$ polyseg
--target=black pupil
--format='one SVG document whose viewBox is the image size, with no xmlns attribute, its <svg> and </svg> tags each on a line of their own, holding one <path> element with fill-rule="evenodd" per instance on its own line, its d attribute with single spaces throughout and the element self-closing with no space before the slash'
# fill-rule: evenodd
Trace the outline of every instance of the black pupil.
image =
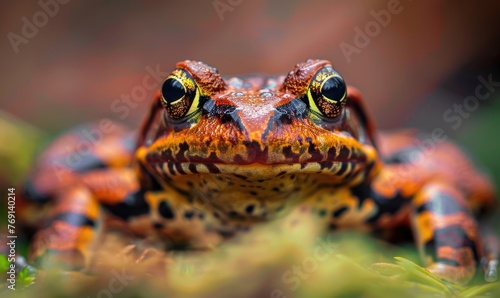
<svg viewBox="0 0 500 298">
<path fill-rule="evenodd" d="M 169 103 L 175 102 L 177 100 L 181 98 L 185 95 L 185 90 L 183 86 L 178 80 L 172 78 L 168 78 L 163 84 L 162 89 L 162 94 L 164 99 Z"/>
<path fill-rule="evenodd" d="M 329 99 L 334 100 L 341 100 L 344 96 L 346 92 L 346 88 L 345 84 L 341 78 L 336 76 L 334 77 L 330 77 L 323 85 L 321 91 L 322 95 Z"/>
</svg>

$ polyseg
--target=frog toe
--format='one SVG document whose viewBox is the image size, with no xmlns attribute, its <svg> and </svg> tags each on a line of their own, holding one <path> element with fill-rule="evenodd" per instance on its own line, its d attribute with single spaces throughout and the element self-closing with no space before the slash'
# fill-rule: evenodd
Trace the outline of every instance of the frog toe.
<svg viewBox="0 0 500 298">
<path fill-rule="evenodd" d="M 458 266 L 442 263 L 436 262 L 425 268 L 438 277 L 447 280 L 447 281 L 463 285 L 468 283 L 475 275 L 475 267 Z"/>
</svg>

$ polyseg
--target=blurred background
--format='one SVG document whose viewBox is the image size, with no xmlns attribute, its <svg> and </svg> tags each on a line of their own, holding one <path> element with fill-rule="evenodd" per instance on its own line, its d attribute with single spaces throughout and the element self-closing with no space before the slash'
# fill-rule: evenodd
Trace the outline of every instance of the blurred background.
<svg viewBox="0 0 500 298">
<path fill-rule="evenodd" d="M 26 0 L 0 3 L 1 54 L 0 125 L 0 176 L 3 184 L 14 185 L 20 181 L 29 168 L 36 150 L 54 134 L 78 123 L 108 118 L 137 128 L 149 105 L 149 100 L 134 101 L 125 114 L 123 98 L 133 96 L 134 87 L 143 85 L 145 76 L 158 77 L 171 71 L 177 61 L 185 59 L 201 60 L 218 68 L 223 75 L 235 75 L 249 73 L 287 73 L 297 63 L 310 58 L 329 59 L 347 81 L 361 90 L 379 128 L 417 127 L 425 131 L 441 128 L 450 136 L 466 147 L 482 164 L 487 165 L 498 183 L 500 175 L 499 140 L 497 129 L 500 119 L 496 114 L 500 111 L 499 97 L 500 67 L 499 1 L 454 1 L 436 0 L 420 1 L 402 0 L 320 1 L 279 0 L 133 1 Z M 475 96 L 476 89 L 488 79 L 492 82 L 481 90 L 486 99 L 473 101 L 468 96 Z M 454 104 L 468 105 L 464 113 L 454 110 Z M 148 90 L 147 98 L 151 97 L 155 90 Z"/>
</svg>

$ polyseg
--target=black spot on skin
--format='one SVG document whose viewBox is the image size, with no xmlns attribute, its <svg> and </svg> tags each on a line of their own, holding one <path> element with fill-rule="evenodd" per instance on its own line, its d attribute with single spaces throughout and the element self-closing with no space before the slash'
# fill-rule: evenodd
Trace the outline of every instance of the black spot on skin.
<svg viewBox="0 0 500 298">
<path fill-rule="evenodd" d="M 331 161 L 324 161 L 319 163 L 321 171 L 322 170 L 327 169 L 331 169 L 333 166 L 333 162 Z M 316 173 L 318 173 L 318 174 L 322 172 L 320 171 Z M 341 174 L 340 172 L 339 176 Z"/>
<path fill-rule="evenodd" d="M 233 231 L 225 231 L 221 230 L 216 232 L 218 233 L 218 234 L 225 238 L 229 238 L 233 236 L 234 236 L 235 232 Z"/>
<path fill-rule="evenodd" d="M 222 124 L 229 123 L 233 121 L 233 118 L 231 114 L 223 114 L 220 119 L 220 120 Z"/>
<path fill-rule="evenodd" d="M 253 205 L 249 205 L 245 208 L 245 212 L 248 214 L 252 214 L 253 210 L 254 212 L 255 206 Z"/>
<path fill-rule="evenodd" d="M 171 163 L 166 164 L 168 165 L 168 169 L 170 174 L 173 176 L 177 175 L 176 174 L 176 173 L 174 169 L 174 165 L 175 164 Z"/>
<path fill-rule="evenodd" d="M 191 210 L 187 210 L 189 211 L 185 211 L 184 216 L 185 217 L 183 218 L 190 219 L 194 216 L 194 212 Z"/>
<path fill-rule="evenodd" d="M 215 218 L 216 218 L 220 219 L 221 217 L 221 216 L 218 212 L 214 212 L 213 214 Z"/>
<path fill-rule="evenodd" d="M 237 218 L 242 216 L 235 211 L 231 211 L 230 210 L 229 215 L 231 218 Z"/>
<path fill-rule="evenodd" d="M 341 168 L 339 170 L 336 174 L 336 175 L 340 175 L 339 176 L 344 174 L 347 171 L 348 167 L 348 163 L 346 162 L 342 162 L 341 164 Z"/>
<path fill-rule="evenodd" d="M 108 210 L 112 214 L 124 220 L 128 220 L 129 218 L 146 214 L 150 213 L 150 208 L 148 204 L 144 198 L 144 190 L 140 190 L 135 192 L 128 194 L 123 201 L 117 204 L 102 204 L 102 206 Z"/>
<path fill-rule="evenodd" d="M 350 153 L 350 151 L 347 147 L 343 146 L 344 147 L 341 147 L 338 158 L 340 158 L 340 160 L 347 160 Z"/>
<path fill-rule="evenodd" d="M 297 154 L 292 151 L 292 147 L 290 146 L 284 146 L 282 150 L 282 154 L 287 158 L 285 159 L 298 160 L 300 158 L 300 154 Z"/>
<path fill-rule="evenodd" d="M 290 175 L 290 179 L 292 180 L 295 179 L 295 174 L 291 174 L 293 175 Z"/>
<path fill-rule="evenodd" d="M 373 223 L 377 221 L 383 214 L 393 215 L 400 211 L 402 207 L 405 203 L 409 202 L 409 198 L 404 198 L 398 191 L 394 197 L 387 197 L 373 190 L 369 184 L 362 184 L 353 188 L 352 189 L 352 193 L 358 200 L 358 208 L 360 208 L 367 199 L 372 200 L 376 205 L 376 212 L 369 218 L 367 220 L 368 223 Z"/>
<path fill-rule="evenodd" d="M 253 191 L 249 191 L 249 194 L 253 196 L 257 196 L 257 192 Z"/>
<path fill-rule="evenodd" d="M 278 176 L 282 176 L 286 174 L 288 172 L 284 171 L 281 171 L 281 172 L 276 175 Z"/>
<path fill-rule="evenodd" d="M 311 138 L 306 138 L 306 141 L 309 142 L 308 152 L 311 156 L 309 159 L 313 161 L 323 160 L 323 154 L 318 150 L 317 149 L 312 142 Z"/>
<path fill-rule="evenodd" d="M 175 160 L 179 161 L 177 162 L 182 162 L 186 161 L 185 152 L 188 151 L 189 147 L 190 146 L 186 143 L 188 142 L 184 142 L 180 144 L 179 145 L 179 150 L 177 154 L 175 156 Z"/>
<path fill-rule="evenodd" d="M 318 214 L 320 215 L 318 216 L 324 217 L 326 214 L 327 213 L 326 209 L 321 209 Z"/>
<path fill-rule="evenodd" d="M 272 191 L 276 192 L 280 192 L 280 189 L 278 187 L 274 187 L 273 186 Z"/>
<path fill-rule="evenodd" d="M 185 175 L 186 173 L 182 167 L 180 163 L 175 163 L 175 168 L 179 174 L 181 174 Z"/>
<path fill-rule="evenodd" d="M 193 187 L 194 186 L 192 181 L 188 181 L 187 184 L 189 187 Z"/>
<path fill-rule="evenodd" d="M 234 176 L 241 179 L 246 181 L 248 178 L 246 176 L 238 174 L 233 174 L 233 176 Z"/>
<path fill-rule="evenodd" d="M 153 224 L 152 224 L 154 229 L 158 229 L 156 230 L 164 228 L 164 225 L 162 223 L 158 222 L 153 222 Z"/>
<path fill-rule="evenodd" d="M 200 220 L 203 220 L 205 216 L 204 213 L 199 213 L 198 216 Z"/>
<path fill-rule="evenodd" d="M 341 215 L 347 211 L 348 211 L 348 207 L 346 206 L 344 206 L 336 210 L 333 210 L 332 213 L 332 217 L 337 218 L 341 216 Z"/>
<path fill-rule="evenodd" d="M 193 173 L 198 173 L 197 168 L 196 170 L 196 165 L 192 163 L 190 163 L 188 167 L 189 170 Z"/>
<path fill-rule="evenodd" d="M 220 172 L 219 168 L 216 165 L 212 164 L 205 164 L 205 165 L 208 169 L 210 173 L 220 173 Z"/>
<path fill-rule="evenodd" d="M 173 219 L 175 216 L 173 211 L 168 201 L 161 201 L 159 205 L 159 209 L 158 210 L 160 215 L 166 219 Z"/>
<path fill-rule="evenodd" d="M 333 231 L 337 229 L 337 225 L 336 225 L 332 223 L 330 223 L 328 227 L 328 230 Z"/>
</svg>

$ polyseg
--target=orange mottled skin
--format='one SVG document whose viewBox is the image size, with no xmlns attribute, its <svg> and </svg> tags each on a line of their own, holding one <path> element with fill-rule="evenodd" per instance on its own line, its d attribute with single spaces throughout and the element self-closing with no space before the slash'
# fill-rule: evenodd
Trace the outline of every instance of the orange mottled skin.
<svg viewBox="0 0 500 298">
<path fill-rule="evenodd" d="M 297 65 L 287 76 L 230 78 L 222 78 L 216 69 L 200 62 L 186 61 L 178 63 L 155 98 L 150 111 L 137 138 L 121 129 L 104 135 L 91 153 L 72 165 L 65 164 L 71 154 L 78 151 L 77 144 L 85 139 L 78 129 L 69 132 L 58 139 L 44 152 L 25 188 L 26 197 L 33 201 L 52 202 L 47 226 L 36 233 L 30 255 L 32 262 L 46 258 L 80 269 L 89 268 L 104 219 L 120 221 L 138 236 L 165 240 L 165 250 L 178 245 L 190 248 L 209 247 L 277 217 L 295 217 L 306 212 L 316 216 L 326 232 L 345 227 L 355 227 L 370 231 L 390 231 L 409 224 L 427 268 L 445 279 L 465 283 L 474 275 L 479 261 L 485 254 L 474 216 L 478 211 L 491 208 L 495 202 L 493 188 L 487 177 L 475 169 L 470 160 L 454 144 L 440 139 L 427 149 L 422 144 L 422 136 L 411 130 L 388 134 L 377 133 L 364 107 L 359 91 L 347 85 L 327 60 L 310 60 Z M 96 130 L 91 124 L 79 129 Z"/>
</svg>

